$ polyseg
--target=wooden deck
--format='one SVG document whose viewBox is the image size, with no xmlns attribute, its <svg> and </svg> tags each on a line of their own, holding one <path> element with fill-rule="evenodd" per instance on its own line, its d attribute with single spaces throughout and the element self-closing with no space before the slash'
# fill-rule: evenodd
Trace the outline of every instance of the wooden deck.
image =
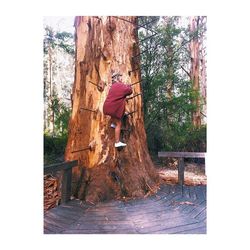
<svg viewBox="0 0 250 250">
<path fill-rule="evenodd" d="M 206 234 L 206 186 L 184 186 L 184 191 L 182 195 L 180 186 L 163 185 L 156 195 L 142 199 L 132 200 L 124 202 L 122 201 L 112 201 L 100 203 L 92 206 L 87 205 L 78 200 L 73 200 L 65 204 L 49 210 L 44 214 L 44 233 L 47 234 Z"/>
</svg>

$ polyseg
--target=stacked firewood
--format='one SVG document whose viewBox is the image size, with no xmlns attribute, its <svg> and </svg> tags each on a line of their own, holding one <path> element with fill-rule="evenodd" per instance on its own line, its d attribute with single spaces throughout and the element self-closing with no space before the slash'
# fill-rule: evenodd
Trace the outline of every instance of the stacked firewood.
<svg viewBox="0 0 250 250">
<path fill-rule="evenodd" d="M 59 198 L 59 193 L 58 191 L 59 187 L 57 178 L 51 175 L 44 175 L 44 211 L 46 211 L 58 205 L 60 197 Z"/>
</svg>

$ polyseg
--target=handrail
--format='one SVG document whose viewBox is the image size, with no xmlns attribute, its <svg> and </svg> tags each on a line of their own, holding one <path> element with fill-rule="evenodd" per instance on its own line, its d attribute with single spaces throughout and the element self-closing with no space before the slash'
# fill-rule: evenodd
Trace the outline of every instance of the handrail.
<svg viewBox="0 0 250 250">
<path fill-rule="evenodd" d="M 58 163 L 53 164 L 44 166 L 44 174 L 46 174 L 62 170 L 64 170 L 74 167 L 76 164 L 77 166 L 78 160 L 73 160 L 75 161 L 71 161 Z"/>
<path fill-rule="evenodd" d="M 184 162 L 184 158 L 205 158 L 205 152 L 171 152 L 167 151 L 169 152 L 158 152 L 158 157 L 161 158 L 169 158 L 173 157 L 174 158 L 178 158 L 178 181 L 181 186 L 182 190 L 182 194 L 183 194 L 184 176 L 185 167 Z"/>
<path fill-rule="evenodd" d="M 72 161 L 57 163 L 45 166 L 44 167 L 44 174 L 53 173 L 59 171 L 63 171 L 62 176 L 61 195 L 61 202 L 62 204 L 68 202 L 66 201 L 70 200 L 71 192 L 72 171 L 72 168 L 78 165 L 78 160 L 73 160 L 75 161 Z"/>
<path fill-rule="evenodd" d="M 176 156 L 176 158 L 180 157 L 187 158 L 205 158 L 205 152 L 158 152 L 158 157 L 171 157 L 175 158 Z"/>
</svg>

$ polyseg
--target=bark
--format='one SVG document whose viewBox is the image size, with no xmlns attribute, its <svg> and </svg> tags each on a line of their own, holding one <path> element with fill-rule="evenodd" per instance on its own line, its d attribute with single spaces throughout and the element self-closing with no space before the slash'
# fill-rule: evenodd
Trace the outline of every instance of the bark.
<svg viewBox="0 0 250 250">
<path fill-rule="evenodd" d="M 201 70 L 200 74 L 201 76 L 201 88 L 202 104 L 202 114 L 203 112 L 202 120 L 203 124 L 206 124 L 207 103 L 206 101 L 207 97 L 207 79 L 206 60 L 206 52 L 205 37 L 205 33 L 203 32 L 200 39 L 201 49 L 201 61 L 200 59 L 201 66 Z M 206 25 L 206 18 L 204 17 L 201 18 L 202 25 Z"/>
<path fill-rule="evenodd" d="M 69 124 L 69 135 L 65 155 L 66 160 L 78 159 L 79 165 L 73 169 L 73 196 L 92 203 L 109 199 L 127 197 L 140 197 L 157 190 L 159 177 L 154 167 L 148 152 L 142 112 L 142 99 L 140 95 L 127 101 L 127 111 L 132 112 L 123 123 L 124 129 L 121 134 L 122 139 L 128 146 L 118 151 L 114 146 L 114 129 L 110 127 L 111 121 L 110 117 L 103 114 L 103 104 L 108 93 L 112 72 L 119 70 L 123 75 L 123 82 L 128 83 L 134 83 L 141 80 L 140 71 L 133 69 L 138 69 L 140 65 L 139 57 L 131 58 L 140 53 L 139 49 L 135 17 L 105 17 L 75 17 L 76 43 L 75 80 L 72 95 L 73 104 L 72 115 Z M 142 92 L 140 83 L 132 86 L 134 95 Z"/>
<path fill-rule="evenodd" d="M 166 38 L 168 42 L 167 47 L 166 45 L 167 61 L 167 73 L 166 90 L 167 88 L 166 96 L 168 100 L 172 100 L 173 96 L 173 88 L 174 90 L 173 81 L 174 70 L 173 67 L 173 55 L 174 57 L 172 45 L 173 46 L 172 42 L 173 38 L 170 33 L 168 33 L 166 34 Z M 166 27 L 169 26 L 171 27 L 171 21 L 170 17 L 164 17 L 165 23 L 166 23 Z"/>
<path fill-rule="evenodd" d="M 194 126 L 199 128 L 201 125 L 201 120 L 200 103 L 200 99 L 199 92 L 200 88 L 199 81 L 199 44 L 198 37 L 199 36 L 195 35 L 190 44 L 191 60 L 191 71 L 190 73 L 191 79 L 193 86 L 193 90 L 195 94 L 195 96 L 192 101 L 196 108 L 194 112 L 193 110 L 192 117 L 192 121 Z M 191 19 L 190 30 L 192 35 L 195 31 L 196 33 L 198 29 L 199 18 L 195 17 L 191 17 Z"/>
<path fill-rule="evenodd" d="M 52 79 L 53 73 L 53 69 L 52 71 L 53 66 L 53 62 L 52 53 L 53 55 L 52 49 L 50 44 L 49 46 L 48 52 L 49 62 L 49 124 L 48 126 L 50 133 L 51 131 L 54 136 L 54 115 L 55 117 L 53 106 L 53 100 L 54 88 Z"/>
</svg>

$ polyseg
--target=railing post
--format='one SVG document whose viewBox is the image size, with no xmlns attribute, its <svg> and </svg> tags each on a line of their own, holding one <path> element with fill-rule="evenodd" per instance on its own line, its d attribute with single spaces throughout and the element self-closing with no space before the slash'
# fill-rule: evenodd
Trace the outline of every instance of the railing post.
<svg viewBox="0 0 250 250">
<path fill-rule="evenodd" d="M 183 193 L 184 177 L 184 169 L 185 171 L 184 158 L 182 157 L 180 157 L 178 161 L 178 178 L 179 186 L 180 184 L 182 191 L 182 195 Z"/>
<path fill-rule="evenodd" d="M 71 192 L 71 186 L 72 172 L 72 168 L 67 169 L 63 170 L 62 183 L 61 201 L 62 205 L 63 204 L 70 200 Z"/>
</svg>

